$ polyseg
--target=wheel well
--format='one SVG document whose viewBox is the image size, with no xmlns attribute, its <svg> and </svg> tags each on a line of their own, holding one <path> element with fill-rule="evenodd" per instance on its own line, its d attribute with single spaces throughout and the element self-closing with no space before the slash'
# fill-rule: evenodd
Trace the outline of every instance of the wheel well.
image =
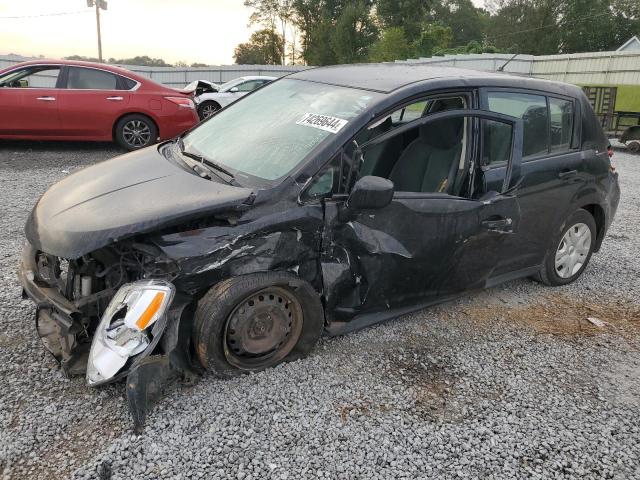
<svg viewBox="0 0 640 480">
<path fill-rule="evenodd" d="M 596 242 L 594 252 L 599 250 L 604 236 L 605 226 L 605 214 L 603 209 L 600 205 L 596 204 L 591 204 L 580 207 L 589 212 L 592 216 L 596 224 Z"/>
<path fill-rule="evenodd" d="M 121 119 L 131 115 L 138 115 L 143 116 L 149 119 L 155 126 L 157 131 L 158 137 L 160 137 L 160 131 L 159 127 L 157 123 L 153 118 L 146 114 L 138 112 L 127 112 L 116 119 L 112 127 L 112 138 L 114 142 L 116 139 L 116 128 Z"/>
<path fill-rule="evenodd" d="M 211 103 L 215 104 L 218 108 L 221 108 L 221 106 L 217 101 L 213 100 L 205 100 L 198 106 L 200 106 L 207 103 Z"/>
<path fill-rule="evenodd" d="M 621 137 L 621 142 L 626 142 L 630 140 L 640 140 L 640 126 L 631 126 L 624 131 Z"/>
</svg>

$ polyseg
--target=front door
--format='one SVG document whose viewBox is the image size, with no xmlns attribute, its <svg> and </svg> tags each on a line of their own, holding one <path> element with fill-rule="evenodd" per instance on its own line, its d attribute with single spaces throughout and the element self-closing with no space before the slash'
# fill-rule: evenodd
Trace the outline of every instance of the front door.
<svg viewBox="0 0 640 480">
<path fill-rule="evenodd" d="M 325 235 L 321 260 L 329 318 L 340 320 L 361 313 L 368 313 L 426 303 L 470 289 L 483 287 L 500 261 L 500 247 L 506 237 L 517 235 L 520 213 L 517 199 L 512 193 L 514 183 L 519 177 L 522 143 L 522 123 L 519 119 L 495 113 L 473 110 L 451 110 L 421 118 L 371 140 L 360 147 L 364 166 L 367 160 L 367 151 L 417 129 L 415 139 L 403 148 L 387 177 L 394 182 L 394 196 L 390 205 L 377 210 L 349 212 L 342 199 L 328 200 L 325 205 Z M 487 154 L 496 162 L 505 161 L 508 166 L 508 175 L 497 191 L 483 191 L 478 186 L 479 162 L 477 133 L 481 123 L 491 122 L 503 127 L 502 143 Z M 375 166 L 366 171 L 376 171 Z"/>
<path fill-rule="evenodd" d="M 60 89 L 58 88 L 60 68 L 56 66 L 46 65 L 34 65 L 9 72 L 0 77 L 0 135 L 34 137 L 56 136 L 60 134 L 60 121 L 58 113 L 58 106 Z"/>
</svg>

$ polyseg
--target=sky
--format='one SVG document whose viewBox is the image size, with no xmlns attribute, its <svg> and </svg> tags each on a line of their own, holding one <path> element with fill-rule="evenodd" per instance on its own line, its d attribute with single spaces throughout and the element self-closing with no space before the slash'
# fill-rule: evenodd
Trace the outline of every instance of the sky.
<svg viewBox="0 0 640 480">
<path fill-rule="evenodd" d="M 251 10 L 243 6 L 243 0 L 108 0 L 108 9 L 101 12 L 101 22 L 103 58 L 129 58 L 140 54 L 162 59 L 170 63 L 184 61 L 190 64 L 196 62 L 215 65 L 233 63 L 233 50 L 238 43 L 247 41 L 254 27 L 248 28 Z M 97 40 L 95 10 L 87 7 L 86 0 L 0 0 L 0 54 L 12 53 L 29 56 L 63 57 L 73 55 L 97 57 Z M 2 18 L 7 17 L 78 11 L 85 12 L 71 15 L 28 18 Z"/>
<path fill-rule="evenodd" d="M 251 10 L 243 5 L 243 0 L 108 0 L 108 9 L 101 12 L 101 22 L 103 58 L 129 58 L 139 55 L 161 58 L 170 63 L 181 61 L 191 64 L 195 62 L 216 65 L 233 63 L 233 52 L 238 43 L 247 41 L 251 33 L 256 27 L 248 27 Z M 43 56 L 55 58 L 77 55 L 97 57 L 97 35 L 94 9 L 87 7 L 86 0 L 0 0 L 0 54 L 12 53 L 27 56 Z M 81 12 L 68 15 L 21 18 L 6 18 L 42 15 L 61 12 Z M 473 0 L 477 6 L 484 0 Z"/>
</svg>

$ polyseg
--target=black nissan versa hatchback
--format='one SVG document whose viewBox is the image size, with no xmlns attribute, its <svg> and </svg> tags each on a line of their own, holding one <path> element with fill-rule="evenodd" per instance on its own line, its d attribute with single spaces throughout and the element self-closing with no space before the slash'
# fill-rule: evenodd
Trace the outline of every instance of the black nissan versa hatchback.
<svg viewBox="0 0 640 480">
<path fill-rule="evenodd" d="M 24 292 L 37 304 L 36 331 L 67 374 L 85 374 L 89 385 L 99 385 L 127 376 L 126 387 L 135 422 L 141 424 L 150 400 L 169 377 L 195 378 L 204 368 L 224 378 L 259 370 L 308 354 L 323 331 L 334 336 L 478 289 L 528 275 L 552 287 L 575 281 L 601 245 L 619 202 L 618 179 L 607 152 L 608 143 L 581 88 L 560 83 L 459 69 L 393 64 L 370 64 L 312 69 L 292 74 L 246 96 L 177 139 L 115 158 L 74 173 L 50 188 L 40 199 L 28 219 L 20 275 Z"/>
</svg>

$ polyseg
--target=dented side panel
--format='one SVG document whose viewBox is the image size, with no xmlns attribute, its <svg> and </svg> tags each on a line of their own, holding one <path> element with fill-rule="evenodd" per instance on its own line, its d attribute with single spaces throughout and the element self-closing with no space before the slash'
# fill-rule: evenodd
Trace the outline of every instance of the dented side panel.
<svg viewBox="0 0 640 480">
<path fill-rule="evenodd" d="M 174 282 L 179 290 L 194 293 L 205 290 L 221 280 L 234 276 L 273 270 L 287 270 L 295 272 L 320 290 L 321 286 L 317 268 L 323 224 L 322 205 L 301 206 L 293 199 L 255 207 L 227 226 L 216 226 L 181 232 L 154 236 L 149 239 L 162 250 L 163 254 L 176 263 L 179 274 Z"/>
<path fill-rule="evenodd" d="M 344 218 L 341 203 L 329 202 L 326 206 L 326 225 L 321 259 L 327 315 L 330 320 L 345 320 L 357 314 L 400 307 L 434 299 L 472 288 L 483 287 L 496 266 L 500 249 L 506 238 L 516 234 L 519 217 L 518 201 L 513 197 L 500 197 L 489 203 L 452 197 L 434 196 L 396 198 L 389 206 L 380 210 L 354 214 L 352 218 Z M 499 215 L 512 219 L 510 231 L 498 231 L 485 221 Z"/>
</svg>

